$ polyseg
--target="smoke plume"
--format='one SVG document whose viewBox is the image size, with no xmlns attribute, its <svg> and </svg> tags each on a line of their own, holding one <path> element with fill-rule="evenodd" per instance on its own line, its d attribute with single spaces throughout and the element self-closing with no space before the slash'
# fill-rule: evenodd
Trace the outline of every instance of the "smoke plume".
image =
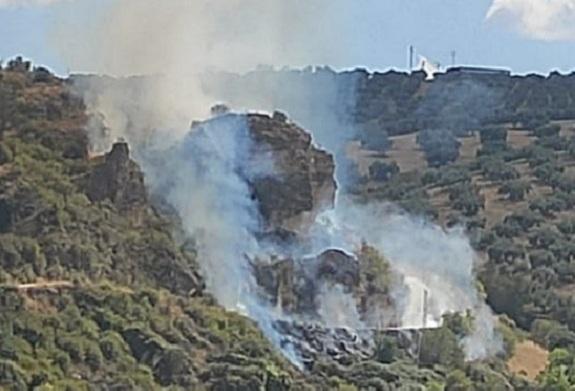
<svg viewBox="0 0 575 391">
<path fill-rule="evenodd" d="M 404 290 L 397 293 L 405 296 L 396 298 L 402 306 L 400 328 L 416 329 L 441 325 L 443 314 L 471 311 L 475 319 L 475 332 L 463 342 L 468 359 L 476 359 L 488 357 L 500 351 L 502 347 L 501 337 L 495 332 L 495 317 L 478 292 L 473 271 L 476 256 L 462 228 L 456 228 L 446 231 L 422 219 L 408 215 L 391 204 L 374 203 L 361 205 L 352 202 L 344 197 L 339 198 L 337 208 L 319 219 L 316 234 L 321 238 L 319 246 L 338 247 L 351 252 L 364 241 L 373 246 L 390 261 L 394 269 L 406 276 L 404 281 L 408 288 L 406 297 Z M 427 315 L 424 320 L 423 302 L 425 290 L 429 296 Z"/>
<path fill-rule="evenodd" d="M 220 70 L 237 72 L 253 69 L 260 64 L 299 66 L 316 63 L 333 63 L 347 48 L 329 38 L 346 14 L 340 10 L 345 1 L 219 0 L 174 0 L 167 2 L 152 0 L 114 1 L 102 14 L 55 31 L 53 36 L 74 69 L 84 69 L 117 76 L 144 75 L 149 77 L 126 77 L 118 81 L 77 76 L 77 86 L 85 91 L 86 103 L 94 115 L 90 134 L 93 145 L 103 152 L 116 138 L 123 137 L 130 143 L 154 193 L 159 194 L 177 212 L 188 235 L 197 241 L 200 261 L 209 289 L 225 308 L 242 312 L 256 320 L 269 338 L 280 345 L 271 323 L 285 315 L 259 301 L 247 259 L 266 255 L 256 239 L 260 218 L 255 201 L 251 199 L 247 181 L 257 175 L 273 175 L 273 168 L 258 164 L 245 120 L 242 116 L 227 115 L 190 127 L 192 120 L 207 118 L 211 106 L 219 100 L 206 86 L 218 81 L 208 79 Z M 481 317 L 482 342 L 492 334 L 493 322 L 474 286 L 473 273 L 473 253 L 462 231 L 447 232 L 380 204 L 359 207 L 342 198 L 335 209 L 319 219 L 315 231 L 317 246 L 312 256 L 329 246 L 352 252 L 364 240 L 378 248 L 399 272 L 411 277 L 411 297 L 404 297 L 402 322 L 411 327 L 435 326 L 445 312 L 472 310 Z M 321 68 L 320 85 L 311 85 L 296 72 L 292 75 L 296 83 L 281 84 L 270 75 L 271 95 L 257 95 L 258 84 L 254 84 L 254 91 L 233 89 L 226 94 L 234 107 L 260 110 L 283 109 L 312 132 L 315 141 L 334 152 L 339 168 L 347 164 L 341 149 L 355 133 L 340 108 L 355 104 L 356 75 L 348 73 L 349 81 L 342 86 L 333 82 L 334 72 Z M 351 296 L 337 286 L 324 286 L 320 294 L 320 317 L 326 326 L 363 327 Z M 422 302 L 412 299 L 429 290 L 431 311 L 427 320 L 418 323 Z M 469 342 L 469 357 L 483 356 L 484 352 L 475 352 L 477 344 Z M 69 40 L 70 36 L 83 43 L 80 47 Z M 346 177 L 338 173 L 338 180 Z"/>
</svg>

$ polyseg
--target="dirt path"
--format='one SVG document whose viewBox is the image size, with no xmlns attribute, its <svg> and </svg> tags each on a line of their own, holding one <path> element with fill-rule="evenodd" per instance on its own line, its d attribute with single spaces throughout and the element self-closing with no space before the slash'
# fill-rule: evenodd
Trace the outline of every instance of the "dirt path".
<svg viewBox="0 0 575 391">
<path fill-rule="evenodd" d="M 507 363 L 509 370 L 513 373 L 517 375 L 523 376 L 531 380 L 535 380 L 537 376 L 545 370 L 547 366 L 549 357 L 549 352 L 537 344 L 530 340 L 525 340 L 525 341 L 518 343 L 515 348 L 515 352 L 513 356 Z"/>
<path fill-rule="evenodd" d="M 69 289 L 74 287 L 73 283 L 69 281 L 43 281 L 39 282 L 26 284 L 20 284 L 9 286 L 5 286 L 20 291 L 28 291 L 50 289 L 59 289 L 64 288 Z"/>
</svg>

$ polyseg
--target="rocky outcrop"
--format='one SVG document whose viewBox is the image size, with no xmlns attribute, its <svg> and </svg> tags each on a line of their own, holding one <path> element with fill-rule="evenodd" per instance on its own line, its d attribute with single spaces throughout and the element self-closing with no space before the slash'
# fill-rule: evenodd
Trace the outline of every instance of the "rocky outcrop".
<svg viewBox="0 0 575 391">
<path fill-rule="evenodd" d="M 260 210 L 269 231 L 279 230 L 298 231 L 310 224 L 321 210 L 333 206 L 335 198 L 336 184 L 334 177 L 335 165 L 333 156 L 313 145 L 311 135 L 295 124 L 288 121 L 287 116 L 277 112 L 272 116 L 261 114 L 249 114 L 247 118 L 250 132 L 259 156 L 270 157 L 273 165 L 273 174 L 256 178 L 251 184 L 255 198 L 258 200 Z"/>
<path fill-rule="evenodd" d="M 123 142 L 119 142 L 114 144 L 111 151 L 104 156 L 104 161 L 95 168 L 90 176 L 87 191 L 87 195 L 92 202 L 98 202 L 106 200 L 110 200 L 119 210 L 127 210 L 136 208 L 147 204 L 147 197 L 143 174 L 137 164 L 130 159 L 129 148 L 127 143 Z"/>
<path fill-rule="evenodd" d="M 122 335 L 136 359 L 152 368 L 154 376 L 160 385 L 167 387 L 171 385 L 177 385 L 185 387 L 190 387 L 194 382 L 193 364 L 187 355 L 180 349 L 165 346 L 158 337 L 153 336 L 149 333 L 137 328 L 134 328 L 123 331 Z"/>
<path fill-rule="evenodd" d="M 341 284 L 347 291 L 352 292 L 358 289 L 360 281 L 360 271 L 357 259 L 339 250 L 327 250 L 316 257 L 297 260 L 287 259 L 269 263 L 254 263 L 254 273 L 256 280 L 270 300 L 287 312 L 310 316 L 317 315 L 319 297 L 323 284 Z"/>
<path fill-rule="evenodd" d="M 373 333 L 368 330 L 358 332 L 343 328 L 335 329 L 330 329 L 312 324 L 300 324 L 293 322 L 279 321 L 274 324 L 274 328 L 281 334 L 281 343 L 284 348 L 291 346 L 299 357 L 302 363 L 307 369 L 311 369 L 314 363 L 319 359 L 331 359 L 341 364 L 348 365 L 355 361 L 369 359 L 374 355 Z"/>
</svg>

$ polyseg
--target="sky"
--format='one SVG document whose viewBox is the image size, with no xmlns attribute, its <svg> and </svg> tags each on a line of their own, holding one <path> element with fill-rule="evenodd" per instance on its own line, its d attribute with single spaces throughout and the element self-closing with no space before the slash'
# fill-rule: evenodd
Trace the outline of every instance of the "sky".
<svg viewBox="0 0 575 391">
<path fill-rule="evenodd" d="M 277 66 L 302 66 L 307 60 L 309 65 L 329 65 L 337 69 L 357 67 L 364 67 L 372 70 L 405 69 L 407 65 L 407 47 L 412 44 L 418 53 L 445 66 L 451 65 L 451 52 L 456 51 L 456 65 L 485 65 L 509 68 L 516 73 L 522 74 L 532 72 L 547 73 L 553 70 L 570 73 L 575 67 L 575 0 L 342 0 L 330 2 L 319 0 L 308 0 L 306 7 L 316 2 L 325 8 L 317 8 L 318 15 L 330 15 L 328 21 L 317 26 L 318 45 L 337 45 L 339 49 L 334 56 L 278 56 Z M 90 49 L 94 42 L 85 36 L 88 32 L 79 27 L 92 25 L 93 19 L 102 15 L 117 3 L 128 2 L 134 0 L 0 0 L 0 58 L 6 59 L 19 55 L 31 59 L 34 63 L 47 66 L 60 74 L 71 72 L 103 72 L 88 62 L 76 61 L 75 50 L 79 53 Z M 295 46 L 306 41 L 305 36 L 289 29 L 290 21 L 280 19 L 284 37 L 292 40 L 285 50 L 297 50 Z M 201 0 L 156 0 L 156 5 L 184 1 L 192 2 Z M 249 2 L 259 4 L 254 0 L 225 0 L 231 3 Z M 300 0 L 277 0 L 297 5 Z M 290 19 L 287 13 L 283 19 Z"/>
</svg>

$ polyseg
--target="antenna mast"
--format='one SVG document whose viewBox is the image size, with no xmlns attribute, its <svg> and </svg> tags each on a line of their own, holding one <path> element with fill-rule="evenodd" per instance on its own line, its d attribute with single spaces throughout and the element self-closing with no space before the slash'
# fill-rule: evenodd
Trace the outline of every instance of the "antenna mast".
<svg viewBox="0 0 575 391">
<path fill-rule="evenodd" d="M 423 311 L 422 328 L 425 329 L 427 328 L 428 308 L 428 299 L 429 293 L 427 289 L 424 289 L 423 296 Z"/>
</svg>

